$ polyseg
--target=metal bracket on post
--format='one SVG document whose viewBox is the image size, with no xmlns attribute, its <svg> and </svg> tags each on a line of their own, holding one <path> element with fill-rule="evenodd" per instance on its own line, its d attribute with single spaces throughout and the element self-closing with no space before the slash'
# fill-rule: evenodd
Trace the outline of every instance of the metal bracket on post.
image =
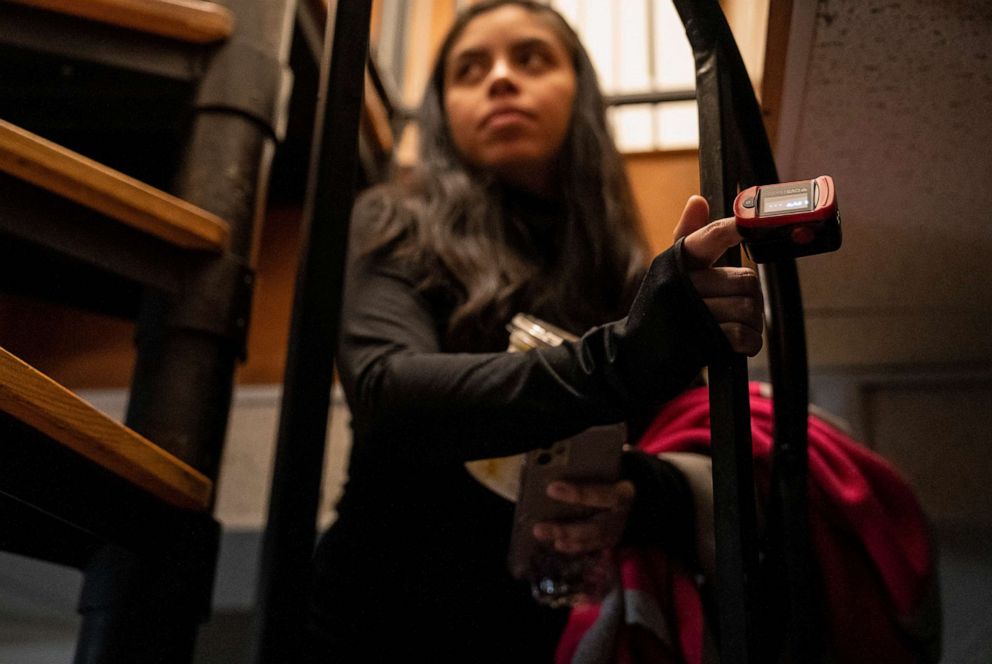
<svg viewBox="0 0 992 664">
<path fill-rule="evenodd" d="M 221 257 L 208 260 L 184 282 L 182 293 L 170 309 L 165 324 L 174 329 L 185 329 L 213 335 L 229 340 L 237 349 L 240 358 L 245 359 L 255 273 L 242 259 L 230 254 Z"/>
<path fill-rule="evenodd" d="M 190 266 L 182 275 L 180 292 L 174 295 L 161 292 L 148 294 L 140 318 L 147 324 L 139 326 L 139 338 L 164 334 L 167 330 L 188 331 L 220 338 L 228 342 L 240 359 L 245 360 L 247 352 L 247 340 L 255 275 L 253 269 L 233 254 L 203 259 L 202 264 Z"/>
<path fill-rule="evenodd" d="M 269 132 L 277 141 L 281 141 L 285 135 L 288 119 L 289 98 L 292 89 L 293 77 L 290 69 L 270 54 L 260 50 L 245 41 L 235 40 L 221 48 L 213 57 L 207 74 L 199 85 L 195 106 L 200 110 L 223 110 L 237 112 L 252 118 L 267 128 Z M 252 71 L 252 76 L 239 75 L 244 71 Z"/>
</svg>

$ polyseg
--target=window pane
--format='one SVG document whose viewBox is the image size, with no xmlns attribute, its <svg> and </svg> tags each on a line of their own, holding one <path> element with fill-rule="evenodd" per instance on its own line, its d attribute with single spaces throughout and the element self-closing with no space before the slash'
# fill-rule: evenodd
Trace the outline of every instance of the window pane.
<svg viewBox="0 0 992 664">
<path fill-rule="evenodd" d="M 656 105 L 654 114 L 655 124 L 655 134 L 658 138 L 656 145 L 657 149 L 688 149 L 698 147 L 698 114 L 696 101 L 683 101 L 660 104 Z"/>
<path fill-rule="evenodd" d="M 650 59 L 651 55 L 648 39 L 648 3 L 655 0 L 618 0 L 615 5 L 618 16 L 615 32 L 618 39 L 617 50 L 618 54 L 616 92 L 643 92 L 652 90 Z"/>
<path fill-rule="evenodd" d="M 695 79 L 693 55 L 685 33 L 684 28 L 671 0 L 654 0 L 655 45 L 654 43 L 656 82 L 655 89 L 661 91 L 695 89 Z"/>
<path fill-rule="evenodd" d="M 615 9 L 612 3 L 599 0 L 584 0 L 580 5 L 581 24 L 580 35 L 588 51 L 599 76 L 600 82 L 605 92 L 612 93 L 617 85 L 614 31 Z"/>
<path fill-rule="evenodd" d="M 614 107 L 610 109 L 609 115 L 618 149 L 624 152 L 650 151 L 656 148 L 654 137 L 652 108 L 650 104 L 638 104 L 634 105 Z"/>
</svg>

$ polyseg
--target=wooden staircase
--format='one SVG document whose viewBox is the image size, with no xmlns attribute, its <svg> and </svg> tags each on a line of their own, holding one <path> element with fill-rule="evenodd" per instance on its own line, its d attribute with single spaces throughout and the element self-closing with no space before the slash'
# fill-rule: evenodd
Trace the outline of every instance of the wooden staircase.
<svg viewBox="0 0 992 664">
<path fill-rule="evenodd" d="M 59 145 L 0 119 L 0 170 L 149 235 L 185 249 L 198 249 L 220 253 L 227 249 L 230 231 L 227 223 L 215 215 Z"/>
<path fill-rule="evenodd" d="M 79 397 L 0 347 L 0 411 L 77 455 L 122 478 L 160 500 L 180 508 L 199 511 L 209 510 L 214 484 L 204 475 L 127 427 L 109 418 Z"/>
<path fill-rule="evenodd" d="M 193 43 L 209 43 L 230 38 L 234 28 L 234 14 L 224 6 L 203 0 L 10 0 L 19 4 L 53 11 L 61 14 L 79 17 L 144 33 L 162 36 Z"/>
<path fill-rule="evenodd" d="M 211 513 L 236 364 L 244 353 L 253 281 L 252 260 L 274 146 L 283 133 L 289 90 L 288 60 L 295 4 L 289 0 L 204 2 L 199 0 L 0 0 L 0 292 L 42 299 L 134 320 L 137 333 L 136 363 L 125 424 L 117 423 L 59 384 L 0 347 L 0 549 L 74 567 L 85 573 L 76 663 L 191 662 L 198 625 L 208 615 L 220 527 Z"/>
</svg>

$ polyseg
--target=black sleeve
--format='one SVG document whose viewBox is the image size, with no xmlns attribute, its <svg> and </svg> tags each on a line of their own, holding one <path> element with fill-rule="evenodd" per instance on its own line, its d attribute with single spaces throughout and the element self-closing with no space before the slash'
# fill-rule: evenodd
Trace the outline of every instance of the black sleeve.
<svg viewBox="0 0 992 664">
<path fill-rule="evenodd" d="M 636 497 L 621 542 L 628 546 L 661 545 L 682 561 L 694 566 L 695 556 L 695 544 L 694 501 L 690 486 L 685 476 L 675 465 L 656 456 L 637 450 L 630 450 L 623 453 L 621 468 L 623 477 L 633 482 L 636 489 Z"/>
<path fill-rule="evenodd" d="M 357 253 L 353 246 L 347 281 L 337 367 L 351 408 L 357 445 L 365 447 L 356 453 L 413 463 L 464 460 L 514 454 L 566 437 L 591 426 L 622 421 L 643 409 L 657 406 L 685 388 L 712 354 L 730 348 L 684 273 L 680 243 L 654 259 L 627 318 L 591 329 L 577 342 L 520 353 L 446 353 L 441 351 L 440 322 L 434 319 L 431 308 L 416 287 L 416 277 L 396 262 Z M 357 210 L 352 233 L 361 236 L 362 213 Z"/>
</svg>

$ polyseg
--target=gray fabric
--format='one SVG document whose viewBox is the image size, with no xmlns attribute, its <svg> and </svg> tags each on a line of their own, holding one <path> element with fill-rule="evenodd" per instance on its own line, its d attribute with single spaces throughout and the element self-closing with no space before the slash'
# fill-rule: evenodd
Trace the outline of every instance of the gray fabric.
<svg viewBox="0 0 992 664">
<path fill-rule="evenodd" d="M 624 603 L 622 598 L 623 592 L 618 585 L 601 601 L 599 617 L 583 636 L 576 649 L 571 664 L 608 664 L 613 658 L 615 637 L 624 619 Z"/>
</svg>

